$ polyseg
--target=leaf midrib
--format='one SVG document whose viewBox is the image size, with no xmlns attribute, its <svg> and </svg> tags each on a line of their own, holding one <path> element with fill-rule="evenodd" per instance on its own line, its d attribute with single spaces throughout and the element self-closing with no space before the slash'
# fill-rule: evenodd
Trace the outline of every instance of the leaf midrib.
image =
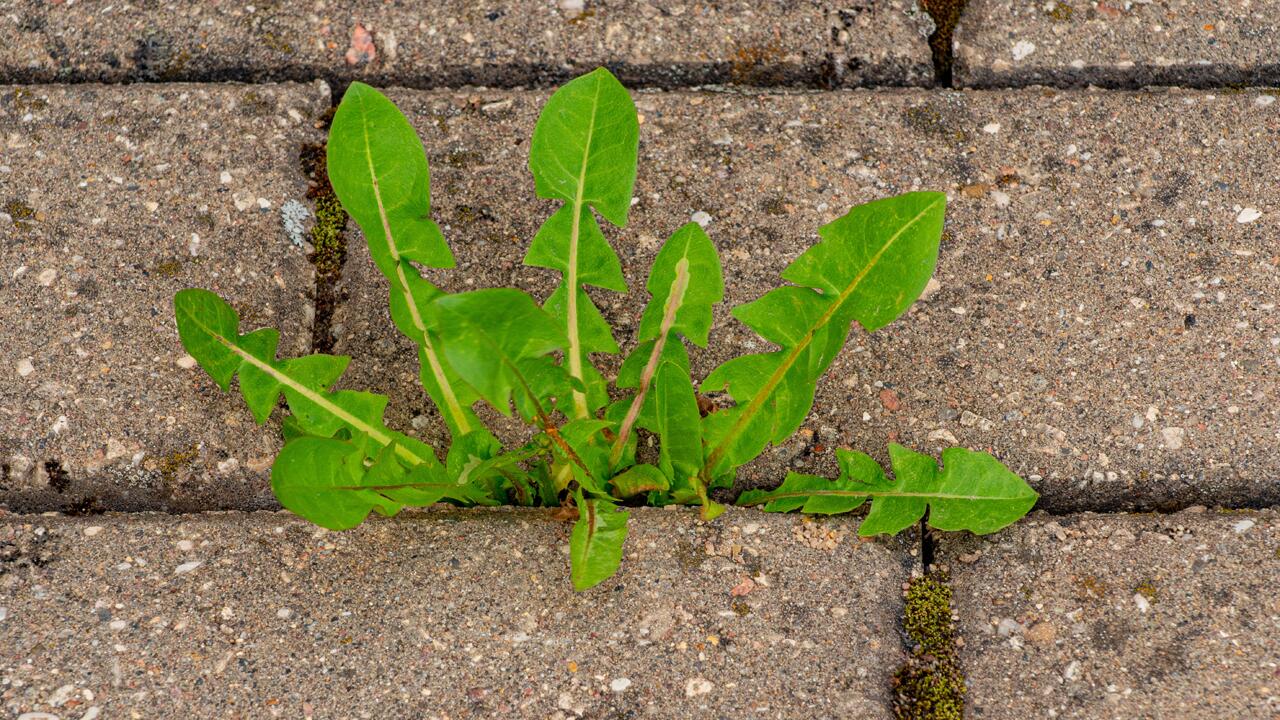
<svg viewBox="0 0 1280 720">
<path fill-rule="evenodd" d="M 446 406 L 462 434 L 470 432 L 472 428 L 440 363 L 408 283 L 382 198 L 379 181 L 374 165 L 363 96 L 356 96 L 361 105 L 361 129 L 364 140 L 364 149 L 373 192 L 389 253 L 395 266 L 397 283 L 409 310 L 412 322 L 420 335 L 422 346 L 433 376 L 444 397 Z"/>
<path fill-rule="evenodd" d="M 986 501 L 992 502 L 1029 499 L 1032 495 L 1000 496 L 917 492 L 838 490 L 823 490 L 775 492 L 743 504 L 747 506 L 765 504 L 777 500 L 816 497 L 844 497 L 870 499 L 888 497 L 916 497 L 940 500 Z"/>
<path fill-rule="evenodd" d="M 703 470 L 704 477 L 710 475 L 736 437 L 755 416 L 799 357 L 800 353 L 812 342 L 814 334 L 828 323 L 834 315 L 843 305 L 887 251 L 907 230 L 912 227 L 941 201 L 935 200 L 923 208 L 915 217 L 898 229 L 878 251 L 810 328 L 800 342 L 790 350 L 762 388 L 752 399 L 730 429 L 709 455 Z"/>
<path fill-rule="evenodd" d="M 567 338 L 569 342 L 569 363 L 571 376 L 580 381 L 584 381 L 583 375 L 582 356 L 578 325 L 578 248 L 580 237 L 582 209 L 585 193 L 585 182 L 599 104 L 601 82 L 597 79 L 592 103 L 591 114 L 583 149 L 583 154 L 573 206 L 573 215 L 570 238 L 568 264 L 565 280 L 568 287 L 566 314 L 567 318 Z M 585 393 L 573 390 L 573 401 L 575 414 L 580 417 L 587 417 L 589 412 Z"/>
</svg>

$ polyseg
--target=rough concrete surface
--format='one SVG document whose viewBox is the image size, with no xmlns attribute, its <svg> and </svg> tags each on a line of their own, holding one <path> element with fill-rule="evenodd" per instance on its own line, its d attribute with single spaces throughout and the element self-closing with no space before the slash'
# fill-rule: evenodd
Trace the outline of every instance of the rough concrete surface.
<svg viewBox="0 0 1280 720">
<path fill-rule="evenodd" d="M 932 453 L 952 444 L 990 450 L 1036 486 L 1049 510 L 1175 507 L 1193 504 L 1264 505 L 1280 502 L 1280 402 L 1277 250 L 1280 105 L 1268 92 L 1110 92 L 1027 90 L 1008 92 L 855 91 L 819 94 L 640 93 L 636 98 L 642 121 L 636 200 L 627 229 L 605 229 L 621 257 L 632 294 L 591 291 L 626 352 L 646 298 L 642 284 L 662 239 L 695 216 L 705 221 L 725 267 L 727 303 L 718 309 L 710 350 L 693 352 L 695 379 L 739 352 L 766 350 L 763 342 L 727 314 L 730 305 L 752 300 L 778 283 L 783 267 L 816 240 L 816 229 L 859 202 L 914 189 L 944 189 L 951 200 L 935 283 L 908 316 L 869 337 L 857 329 L 819 388 L 816 408 L 796 439 L 742 471 L 740 487 L 774 485 L 788 468 L 835 474 L 832 449 L 848 445 L 884 458 L 891 439 Z M 527 169 L 527 141 L 545 92 L 445 93 L 397 90 L 391 93 L 422 135 L 432 166 L 433 213 L 458 257 L 458 269 L 429 275 L 449 291 L 513 284 L 543 298 L 555 284 L 556 273 L 519 265 L 530 240 L 556 203 L 536 199 Z M 391 393 L 390 422 L 439 445 L 446 441 L 444 427 L 419 386 L 413 345 L 396 334 L 386 314 L 386 283 L 373 269 L 362 240 L 354 232 L 344 280 L 350 299 L 334 317 L 339 350 L 355 356 L 346 385 Z M 596 358 L 608 372 L 617 359 Z"/>
<path fill-rule="evenodd" d="M 665 87 L 725 83 L 822 87 L 854 85 L 930 85 L 934 76 L 926 39 L 933 24 L 912 0 L 874 0 L 852 4 L 830 0 L 695 3 L 672 0 L 641 2 L 562 0 L 435 0 L 425 3 L 339 2 L 193 3 L 102 6 L 93 2 L 48 3 L 38 0 L 9 2 L 0 18 L 0 77 L 26 82 L 156 80 L 364 80 L 429 88 L 470 84 L 505 86 L 556 83 L 605 63 L 630 84 Z"/>
<path fill-rule="evenodd" d="M 171 297 L 183 287 L 200 286 L 225 294 L 251 324 L 282 328 L 281 352 L 297 355 L 310 349 L 312 270 L 301 247 L 292 244 L 282 222 L 282 207 L 302 201 L 306 185 L 298 160 L 301 145 L 323 139 L 313 123 L 330 104 L 323 86 L 265 85 L 252 87 L 183 85 L 111 87 L 87 86 L 0 87 L 0 358 L 0 504 L 41 509 L 255 507 L 274 504 L 266 484 L 267 468 L 278 446 L 278 431 L 254 427 L 239 398 L 222 393 L 181 349 L 174 324 Z"/>
<path fill-rule="evenodd" d="M 1275 512 L 1218 512 L 1201 510 L 1165 516 L 1076 515 L 1057 517 L 1036 516 L 987 539 L 948 534 L 938 546 L 937 560 L 950 568 L 963 645 L 961 655 L 967 679 L 969 712 L 973 718 L 1245 718 L 1270 718 L 1280 714 L 1280 604 L 1274 582 L 1280 574 L 1280 515 Z"/>
<path fill-rule="evenodd" d="M 620 575 L 587 592 L 573 593 L 568 578 L 568 523 L 553 521 L 548 511 L 434 511 L 368 523 L 354 531 L 334 535 L 284 514 L 109 515 L 86 518 L 11 516 L 0 521 L 0 699 L 7 713 L 45 711 L 63 717 L 282 717 L 563 718 L 639 717 L 885 718 L 892 673 L 904 656 L 897 629 L 901 587 L 914 561 L 904 541 L 858 542 L 848 520 L 817 521 L 736 510 L 707 525 L 693 511 L 634 510 Z"/>
<path fill-rule="evenodd" d="M 1280 1 L 1235 2 L 1231 0 L 1175 0 L 1162 2 L 1054 0 L 1027 3 L 1019 0 L 971 0 L 966 6 L 954 35 L 954 82 L 961 87 L 1004 87 L 1037 84 L 1133 87 L 1156 85 L 1207 87 L 1227 85 L 1280 85 L 1280 59 L 1275 51 L 1280 39 Z"/>
</svg>

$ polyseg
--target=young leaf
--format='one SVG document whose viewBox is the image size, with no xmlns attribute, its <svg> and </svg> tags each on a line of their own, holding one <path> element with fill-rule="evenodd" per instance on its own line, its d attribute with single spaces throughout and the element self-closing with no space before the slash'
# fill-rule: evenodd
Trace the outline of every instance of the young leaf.
<svg viewBox="0 0 1280 720">
<path fill-rule="evenodd" d="M 615 496 L 624 499 L 646 492 L 663 492 L 669 489 L 670 485 L 666 474 L 652 465 L 642 464 L 631 467 L 626 471 L 613 477 L 610 481 L 613 487 Z"/>
<path fill-rule="evenodd" d="M 797 285 L 775 289 L 754 302 L 734 309 L 733 315 L 782 349 L 774 352 L 738 357 L 718 367 L 703 382 L 703 391 L 727 390 L 738 404 L 705 417 L 704 433 L 710 447 L 702 474 L 707 482 L 751 460 L 770 443 L 781 443 L 799 428 L 812 405 L 816 382 L 845 343 L 852 321 L 858 321 L 869 333 L 890 322 L 908 308 L 926 284 L 935 266 L 945 210 L 945 194 L 930 192 L 915 192 L 856 206 L 848 214 L 819 229 L 821 240 L 786 268 L 782 277 Z"/>
<path fill-rule="evenodd" d="M 790 472 L 781 487 L 771 491 L 747 491 L 739 498 L 738 505 L 763 505 L 766 512 L 786 512 L 798 509 L 807 513 L 837 514 L 852 511 L 870 499 L 873 505 L 859 529 L 859 535 L 895 534 L 919 521 L 929 509 L 928 525 L 941 530 L 967 530 L 979 534 L 993 533 L 1027 514 L 1039 496 L 1022 480 L 989 454 L 954 447 L 943 451 L 943 469 L 940 473 L 933 458 L 892 443 L 889 450 L 896 478 L 890 480 L 876 461 L 863 453 L 837 450 L 842 474 L 835 480 Z"/>
<path fill-rule="evenodd" d="M 534 303 L 528 295 L 516 289 L 496 288 L 442 296 L 435 301 L 435 331 L 442 337 L 446 358 L 457 373 L 487 401 L 503 414 L 509 415 L 512 391 L 517 391 L 532 399 L 537 397 L 521 367 L 565 346 L 563 331 L 556 322 Z M 534 414 L 545 420 L 545 408 L 534 407 Z"/>
<path fill-rule="evenodd" d="M 700 419 L 694 400 L 693 415 L 694 425 L 689 425 L 687 414 L 675 421 L 662 418 L 663 410 L 655 410 L 648 394 L 659 368 L 670 362 L 674 369 L 683 368 L 684 380 L 688 382 L 688 357 L 679 336 L 684 336 L 700 346 L 705 346 L 712 319 L 712 306 L 723 300 L 723 284 L 719 259 L 714 246 L 698 224 L 688 223 L 671 236 L 655 258 L 646 287 L 652 296 L 643 314 L 637 339 L 640 343 L 619 372 L 618 386 L 638 388 L 618 431 L 611 457 L 615 465 L 621 455 L 635 424 L 662 434 L 662 426 L 679 426 L 684 446 L 696 445 L 698 466 L 702 461 Z M 672 380 L 667 386 L 667 390 L 678 390 L 679 382 Z M 637 376 L 633 375 L 639 362 L 645 363 Z M 668 438 L 664 433 L 663 447 L 666 452 Z M 693 398 L 691 382 L 688 387 L 689 400 Z M 693 456 L 685 452 L 680 454 L 682 458 Z M 685 404 L 680 402 L 679 409 L 686 409 Z"/>
<path fill-rule="evenodd" d="M 591 588 L 615 574 L 621 563 L 623 547 L 627 531 L 626 524 L 630 513 L 617 511 L 617 506 L 607 501 L 598 499 L 585 499 L 580 489 L 574 496 L 579 516 L 572 529 L 570 542 L 571 578 L 576 590 L 581 591 Z"/>
<path fill-rule="evenodd" d="M 441 355 L 437 339 L 429 332 L 425 309 L 442 291 L 421 277 L 412 262 L 439 268 L 453 267 L 454 259 L 437 224 L 430 219 L 429 168 L 420 139 L 401 112 L 386 97 L 368 85 L 355 81 L 347 90 L 334 116 L 327 145 L 327 170 L 332 185 L 344 209 L 356 220 L 366 238 L 373 261 L 390 283 L 390 314 L 396 326 L 419 346 L 423 387 L 438 407 L 455 437 L 482 427 L 470 407 L 479 397 L 458 378 Z"/>
<path fill-rule="evenodd" d="M 538 197 L 563 200 L 565 204 L 544 223 L 525 258 L 525 264 L 561 271 L 564 283 L 547 309 L 564 325 L 567 341 L 566 362 L 570 375 L 585 388 L 572 394 L 573 417 L 586 417 L 605 403 L 602 380 L 584 355 L 592 351 L 617 352 L 609 327 L 582 288 L 585 283 L 624 292 L 626 286 L 617 257 L 600 231 L 592 209 L 619 228 L 626 225 L 636 174 L 638 139 L 638 118 L 629 94 L 607 69 L 599 68 L 564 85 L 550 97 L 540 116 L 531 141 L 529 162 Z"/>
</svg>

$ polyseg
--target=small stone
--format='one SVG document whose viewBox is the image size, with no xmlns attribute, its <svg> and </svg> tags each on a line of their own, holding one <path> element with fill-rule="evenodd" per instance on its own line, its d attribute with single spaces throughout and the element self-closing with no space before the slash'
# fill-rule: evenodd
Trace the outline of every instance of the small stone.
<svg viewBox="0 0 1280 720">
<path fill-rule="evenodd" d="M 145 208 L 148 212 L 157 212 L 159 205 L 156 201 L 147 201 L 143 203 Z"/>
<path fill-rule="evenodd" d="M 350 44 L 344 58 L 348 65 L 366 64 L 376 60 L 377 54 L 372 35 L 362 24 L 357 23 L 353 29 Z"/>
<path fill-rule="evenodd" d="M 286 620 L 291 619 L 294 613 L 291 608 L 282 608 L 277 611 L 276 615 L 279 619 Z"/>
<path fill-rule="evenodd" d="M 109 623 L 110 630 L 117 631 L 123 630 L 127 627 L 128 623 L 124 620 L 114 620 Z"/>
<path fill-rule="evenodd" d="M 613 692 L 618 693 L 624 692 L 631 687 L 632 682 L 629 678 L 621 677 L 611 681 L 610 688 Z"/>
<path fill-rule="evenodd" d="M 18 715 L 16 720 L 61 720 L 59 716 L 54 714 L 43 712 L 29 712 Z"/>
<path fill-rule="evenodd" d="M 200 567 L 203 563 L 201 560 L 187 562 L 180 565 L 175 568 L 175 574 L 186 574 Z"/>
<path fill-rule="evenodd" d="M 239 191 L 232 194 L 233 203 L 236 209 L 242 212 L 252 207 L 255 203 L 257 199 L 255 195 L 251 192 L 243 191 Z"/>
<path fill-rule="evenodd" d="M 879 392 L 879 400 L 883 407 L 887 410 L 894 412 L 898 411 L 901 407 L 901 402 L 897 393 L 890 389 L 885 388 Z"/>
<path fill-rule="evenodd" d="M 176 543 L 177 548 L 181 551 L 186 552 L 191 551 L 194 547 L 194 543 L 189 540 L 181 540 Z"/>
<path fill-rule="evenodd" d="M 51 694 L 46 703 L 53 707 L 60 707 L 68 701 L 76 690 L 75 685 L 69 684 L 60 687 Z"/>
<path fill-rule="evenodd" d="M 103 528 L 102 526 L 95 526 L 84 527 L 83 534 L 88 537 L 92 537 L 96 536 L 102 532 Z"/>
<path fill-rule="evenodd" d="M 696 223 L 705 228 L 711 223 L 712 218 L 706 211 L 695 211 L 691 216 L 691 221 Z"/>
<path fill-rule="evenodd" d="M 1009 637 L 1016 634 L 1020 634 L 1024 632 L 1024 626 L 1011 618 L 1005 618 L 1000 621 L 997 626 L 997 633 L 1001 638 Z"/>
<path fill-rule="evenodd" d="M 220 180 L 221 184 L 230 184 L 233 180 L 232 176 L 230 172 L 224 170 L 220 174 Z"/>
<path fill-rule="evenodd" d="M 16 368 L 20 377 L 27 377 L 34 372 L 34 368 L 30 358 L 26 358 L 18 361 Z"/>
<path fill-rule="evenodd" d="M 8 611 L 7 607 L 0 607 L 0 621 L 6 620 L 8 616 Z"/>
<path fill-rule="evenodd" d="M 1132 599 L 1135 605 L 1141 613 L 1146 613 L 1150 608 L 1150 603 L 1147 597 L 1140 593 L 1135 593 Z"/>
<path fill-rule="evenodd" d="M 1167 427 L 1160 431 L 1166 448 L 1170 450 L 1178 450 L 1182 448 L 1185 438 L 1185 429 L 1181 427 Z"/>
<path fill-rule="evenodd" d="M 584 0 L 559 0 L 557 4 L 561 11 L 570 16 L 575 17 L 584 11 L 585 4 Z"/>
<path fill-rule="evenodd" d="M 1236 222 L 1242 224 L 1250 223 L 1255 221 L 1261 217 L 1261 213 L 1256 208 L 1246 207 L 1241 210 L 1237 216 Z"/>
<path fill-rule="evenodd" d="M 958 441 L 955 435 L 948 430 L 944 428 L 935 430 L 929 433 L 927 437 L 929 441 L 939 441 L 948 443 L 951 445 L 957 445 Z"/>
<path fill-rule="evenodd" d="M 1238 534 L 1242 534 L 1248 531 L 1254 527 L 1255 521 L 1250 519 L 1246 519 L 1238 522 L 1233 525 L 1234 532 Z"/>
<path fill-rule="evenodd" d="M 710 681 L 702 678 L 691 678 L 686 682 L 685 691 L 686 697 L 694 697 L 708 694 L 713 690 L 714 686 Z"/>
<path fill-rule="evenodd" d="M 1029 642 L 1039 646 L 1048 646 L 1053 644 L 1056 638 L 1056 631 L 1053 625 L 1047 622 L 1039 622 L 1027 629 L 1024 636 Z"/>
<path fill-rule="evenodd" d="M 983 132 L 989 134 L 997 134 L 1001 129 L 1001 124 L 997 122 L 990 122 L 982 127 Z"/>
<path fill-rule="evenodd" d="M 197 362 L 194 357 L 188 355 L 184 355 L 175 362 L 180 368 L 189 369 L 196 367 Z"/>
<path fill-rule="evenodd" d="M 1079 661 L 1071 661 L 1064 670 L 1063 675 L 1064 679 L 1068 681 L 1074 681 L 1080 678 L 1081 664 Z"/>
<path fill-rule="evenodd" d="M 57 270 L 50 268 L 43 271 L 37 276 L 37 280 L 40 285 L 46 287 L 51 286 L 57 277 Z"/>
<path fill-rule="evenodd" d="M 1015 61 L 1021 61 L 1036 51 L 1036 44 L 1023 40 L 1025 41 L 1018 41 L 1012 48 L 1012 56 Z"/>
<path fill-rule="evenodd" d="M 1274 103 L 1276 98 L 1273 96 L 1267 95 L 1263 95 L 1255 98 L 1254 104 L 1260 107 L 1267 107 Z"/>
</svg>

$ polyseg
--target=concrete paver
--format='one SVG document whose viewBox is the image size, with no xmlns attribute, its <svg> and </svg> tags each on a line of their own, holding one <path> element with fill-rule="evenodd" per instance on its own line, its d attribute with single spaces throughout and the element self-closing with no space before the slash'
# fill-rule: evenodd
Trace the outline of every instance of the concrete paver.
<svg viewBox="0 0 1280 720">
<path fill-rule="evenodd" d="M 1243 3 L 1226 0 L 1177 0 L 1162 2 L 1086 2 L 1065 0 L 1031 3 L 1014 0 L 971 0 L 966 6 L 955 31 L 954 79 L 957 86 L 994 88 L 1038 84 L 1131 87 L 1162 85 L 1201 87 L 1280 84 L 1280 63 L 1274 51 L 1280 39 L 1280 1 L 1265 0 Z"/>
<path fill-rule="evenodd" d="M 957 535 L 943 536 L 935 557 L 950 569 L 963 646 L 961 656 L 967 678 L 969 711 L 974 718 L 1268 718 L 1280 713 L 1280 606 L 1274 580 L 1280 573 L 1280 515 L 1274 511 L 1222 513 L 1202 510 L 1163 516 L 1080 515 L 1036 517 L 986 539 Z"/>
<path fill-rule="evenodd" d="M 857 330 L 819 387 L 816 408 L 796 439 L 743 471 L 741 487 L 776 484 L 788 468 L 834 474 L 833 447 L 851 446 L 883 457 L 891 439 L 931 452 L 953 444 L 990 450 L 1036 486 L 1049 510 L 1151 508 L 1196 505 L 1265 505 L 1279 502 L 1280 330 L 1275 312 L 1280 221 L 1274 182 L 1280 175 L 1280 106 L 1268 92 L 903 91 L 795 94 L 640 93 L 641 157 L 635 204 L 626 230 L 605 229 L 621 257 L 631 295 L 591 291 L 626 351 L 646 298 L 643 281 L 662 239 L 693 217 L 703 218 L 725 266 L 728 304 L 718 309 L 710 350 L 692 352 L 696 379 L 730 356 L 766 347 L 726 311 L 778 284 L 781 269 L 816 239 L 816 229 L 853 204 L 913 189 L 947 190 L 951 201 L 936 281 L 910 315 L 870 337 Z M 464 93 L 397 90 L 391 93 L 422 135 L 432 164 L 433 212 L 458 256 L 458 269 L 429 275 L 449 291 L 513 284 L 545 298 L 556 274 L 519 265 L 530 240 L 555 203 L 537 200 L 526 167 L 527 141 L 546 93 L 499 91 Z M 416 354 L 386 317 L 386 287 L 356 236 L 343 280 L 350 298 L 334 317 L 339 350 L 355 356 L 347 385 L 391 392 L 390 421 L 440 445 L 446 431 L 417 384 Z"/>
<path fill-rule="evenodd" d="M 591 591 L 575 595 L 568 582 L 568 524 L 551 520 L 550 511 L 434 511 L 372 522 L 347 533 L 327 533 L 285 514 L 108 515 L 85 518 L 13 516 L 0 519 L 0 702 L 6 713 L 49 712 L 75 719 L 99 707 L 100 717 L 358 717 L 489 718 L 664 717 L 886 718 L 892 673 L 904 656 L 896 627 L 901 610 L 900 588 L 913 564 L 908 541 L 858 542 L 850 520 L 815 521 L 734 509 L 710 525 L 699 522 L 695 511 L 635 510 L 621 574 Z"/>
<path fill-rule="evenodd" d="M 255 428 L 238 397 L 222 394 L 181 349 L 173 322 L 172 298 L 177 289 L 206 286 L 229 297 L 249 322 L 282 328 L 281 353 L 306 353 L 311 341 L 312 266 L 285 231 L 281 213 L 286 203 L 304 202 L 305 180 L 298 159 L 302 144 L 323 140 L 313 123 L 330 104 L 325 87 L 297 85 L 226 86 L 184 85 L 83 86 L 0 87 L 0 371 L 0 505 L 37 509 L 259 507 L 275 505 L 266 482 L 269 463 L 279 445 L 277 430 Z"/>
<path fill-rule="evenodd" d="M 266 80 L 357 79 L 422 87 L 458 86 L 468 84 L 510 86 L 557 83 L 603 63 L 612 66 L 628 84 L 671 87 L 713 83 L 820 86 L 932 84 L 932 67 L 926 38 L 933 24 L 912 0 L 885 0 L 852 4 L 827 0 L 695 3 L 667 0 L 635 3 L 570 0 L 434 0 L 428 3 L 339 2 L 193 3 L 146 7 L 19 0 L 0 15 L 0 34 L 9 39 L 0 49 L 0 77 L 24 82 L 83 81 Z"/>
</svg>

